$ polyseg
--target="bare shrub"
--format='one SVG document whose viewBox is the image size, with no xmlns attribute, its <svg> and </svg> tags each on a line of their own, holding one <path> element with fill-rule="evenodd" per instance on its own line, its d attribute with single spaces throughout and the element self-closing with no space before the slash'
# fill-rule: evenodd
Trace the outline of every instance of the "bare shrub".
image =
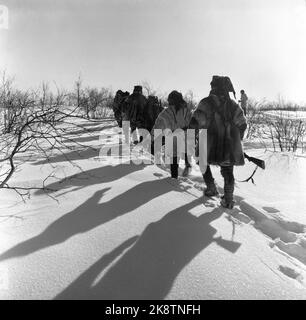
<svg viewBox="0 0 306 320">
<path fill-rule="evenodd" d="M 188 90 L 184 96 L 184 99 L 187 103 L 188 108 L 191 110 L 195 110 L 195 109 L 197 105 L 196 98 L 195 100 L 194 94 L 192 90 Z"/>
<path fill-rule="evenodd" d="M 306 125 L 305 120 L 301 119 L 296 115 L 295 117 L 289 117 L 281 112 L 274 116 L 270 115 L 266 117 L 266 122 L 268 129 L 268 137 L 272 140 L 273 148 L 276 151 L 278 147 L 280 151 L 297 151 L 298 147 L 302 147 L 303 136 L 304 137 L 306 133 Z"/>
<path fill-rule="evenodd" d="M 10 184 L 13 174 L 17 171 L 21 164 L 35 156 L 42 155 L 48 163 L 54 152 L 60 153 L 67 161 L 71 162 L 65 155 L 66 150 L 75 150 L 76 146 L 89 148 L 72 139 L 67 134 L 68 128 L 76 128 L 80 131 L 87 131 L 74 120 L 78 117 L 76 110 L 78 108 L 65 105 L 66 95 L 64 91 L 58 90 L 55 94 L 51 92 L 46 84 L 43 84 L 40 90 L 28 92 L 22 92 L 13 88 L 13 82 L 5 80 L 0 87 L 1 106 L 4 112 L 0 122 L 0 130 L 2 134 L 0 137 L 0 189 L 13 189 L 23 198 L 30 195 L 30 190 L 37 189 L 49 190 L 45 188 L 45 183 L 49 177 L 54 177 L 53 173 L 44 178 L 40 187 L 25 187 Z"/>
<path fill-rule="evenodd" d="M 301 106 L 291 103 L 280 98 L 277 102 L 262 101 L 258 102 L 254 100 L 250 100 L 249 103 L 247 118 L 248 124 L 246 136 L 249 140 L 260 138 L 262 143 L 266 146 L 272 144 L 273 150 L 276 151 L 290 151 L 295 152 L 300 147 L 302 147 L 303 139 L 306 133 L 306 125 L 305 120 L 299 117 L 299 112 L 304 110 Z"/>
<path fill-rule="evenodd" d="M 101 89 L 88 87 L 84 88 L 82 87 L 83 82 L 80 75 L 78 79 L 75 83 L 75 88 L 73 93 L 69 95 L 69 100 L 74 102 L 72 104 L 77 107 L 77 108 L 83 115 L 87 119 L 105 118 L 110 116 L 111 112 L 113 97 L 112 91 L 110 89 L 102 87 Z"/>
<path fill-rule="evenodd" d="M 247 126 L 246 137 L 247 139 L 251 139 L 255 138 L 259 136 L 260 130 L 263 127 L 264 123 L 264 113 L 262 107 L 263 102 L 258 102 L 254 100 L 249 100 L 248 104 L 247 121 Z"/>
<path fill-rule="evenodd" d="M 22 92 L 18 90 L 13 87 L 13 78 L 7 77 L 5 73 L 3 73 L 1 78 L 0 89 L 0 102 L 1 118 L 0 122 L 1 128 L 1 133 L 4 134 L 8 133 L 13 132 L 16 127 L 22 125 L 25 115 L 32 104 L 33 104 L 34 96 L 31 92 Z"/>
</svg>

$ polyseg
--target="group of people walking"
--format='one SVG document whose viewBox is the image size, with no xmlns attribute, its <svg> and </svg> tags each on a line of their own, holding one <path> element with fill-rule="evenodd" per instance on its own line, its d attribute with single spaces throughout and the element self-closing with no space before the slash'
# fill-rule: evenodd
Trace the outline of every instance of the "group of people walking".
<svg viewBox="0 0 306 320">
<path fill-rule="evenodd" d="M 129 94 L 129 92 L 124 92 L 120 90 L 117 91 L 114 99 L 113 108 L 114 116 L 120 128 L 122 127 L 122 121 L 129 121 L 130 123 L 131 130 L 133 134 L 133 140 L 134 144 L 137 144 L 141 138 L 139 139 L 137 135 L 137 129 L 145 129 L 150 132 L 154 125 L 156 119 L 163 109 L 162 105 L 157 96 L 150 95 L 147 97 L 144 96 L 142 92 L 142 86 L 135 86 L 132 94 Z"/>
<path fill-rule="evenodd" d="M 233 208 L 234 204 L 233 196 L 235 179 L 233 171 L 235 166 L 239 166 L 244 165 L 244 154 L 241 142 L 247 127 L 246 112 L 230 96 L 231 91 L 235 97 L 235 91 L 229 77 L 223 76 L 213 76 L 210 84 L 211 88 L 208 96 L 201 100 L 195 110 L 190 110 L 181 93 L 175 90 L 168 95 L 168 106 L 164 109 L 157 97 L 151 96 L 147 98 L 143 95 L 141 86 L 135 86 L 132 94 L 118 90 L 115 97 L 113 106 L 114 114 L 119 126 L 122 127 L 122 121 L 129 121 L 131 129 L 133 133 L 133 142 L 137 143 L 141 141 L 136 135 L 136 129 L 145 129 L 152 133 L 156 129 L 160 129 L 164 130 L 169 129 L 173 132 L 177 129 L 181 129 L 185 131 L 188 129 L 194 129 L 196 133 L 196 138 L 200 129 L 207 129 L 207 169 L 202 173 L 206 188 L 204 191 L 205 196 L 211 197 L 219 195 L 211 170 L 210 165 L 218 165 L 221 170 L 221 174 L 224 179 L 224 194 L 221 198 L 221 205 L 227 208 Z M 171 167 L 171 175 L 174 179 L 178 177 L 178 165 L 180 157 L 179 153 L 173 156 Z M 188 175 L 191 168 L 190 159 L 185 152 L 185 168 L 182 175 Z M 151 153 L 155 151 L 152 142 Z M 155 139 L 154 134 L 151 136 Z"/>
</svg>

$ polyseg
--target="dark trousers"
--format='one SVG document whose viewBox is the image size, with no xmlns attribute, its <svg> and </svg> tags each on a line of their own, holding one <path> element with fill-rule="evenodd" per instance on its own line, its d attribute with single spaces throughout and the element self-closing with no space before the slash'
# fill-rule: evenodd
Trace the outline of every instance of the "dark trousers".
<svg viewBox="0 0 306 320">
<path fill-rule="evenodd" d="M 178 177 L 179 157 L 173 157 L 172 162 L 170 165 L 171 177 L 176 178 Z M 187 167 L 191 167 L 191 163 L 190 165 L 187 154 L 185 154 L 185 166 Z M 154 155 L 154 142 L 152 142 L 151 147 L 151 154 Z M 164 141 L 163 139 L 163 143 L 164 145 Z"/>
<path fill-rule="evenodd" d="M 233 171 L 233 166 L 220 166 L 221 168 L 221 174 L 224 179 L 224 196 L 225 200 L 229 202 L 233 200 L 234 185 L 235 181 Z M 203 175 L 204 182 L 205 182 L 208 188 L 213 184 L 214 184 L 214 179 L 209 165 L 208 164 L 206 171 Z"/>
<path fill-rule="evenodd" d="M 177 178 L 178 176 L 179 158 L 175 157 L 173 157 L 173 162 L 170 166 L 171 176 L 173 178 Z M 185 166 L 187 167 L 191 167 L 191 164 L 189 163 L 187 154 L 185 154 Z"/>
</svg>

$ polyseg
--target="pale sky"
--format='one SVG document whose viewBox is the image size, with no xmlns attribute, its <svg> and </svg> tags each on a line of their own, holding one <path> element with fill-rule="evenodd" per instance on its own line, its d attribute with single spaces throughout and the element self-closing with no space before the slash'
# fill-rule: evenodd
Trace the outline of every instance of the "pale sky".
<svg viewBox="0 0 306 320">
<path fill-rule="evenodd" d="M 230 76 L 237 93 L 243 88 L 250 97 L 260 100 L 261 98 L 276 99 L 279 94 L 285 98 L 298 103 L 306 100 L 306 0 L 94 0 L 1 0 L 0 4 L 8 6 L 9 12 L 9 30 L 0 30 L 0 68 L 15 76 L 19 86 L 25 88 L 38 86 L 42 81 L 55 82 L 60 86 L 70 89 L 80 72 L 85 85 L 110 87 L 114 90 L 120 89 L 132 91 L 134 85 L 144 80 L 150 82 L 153 87 L 165 92 L 175 89 L 184 93 L 191 89 L 199 99 L 208 94 L 211 77 L 215 74 Z"/>
</svg>

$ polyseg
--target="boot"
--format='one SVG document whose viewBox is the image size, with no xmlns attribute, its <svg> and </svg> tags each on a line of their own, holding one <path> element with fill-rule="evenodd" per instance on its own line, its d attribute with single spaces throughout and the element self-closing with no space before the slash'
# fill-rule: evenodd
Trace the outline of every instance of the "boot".
<svg viewBox="0 0 306 320">
<path fill-rule="evenodd" d="M 234 179 L 233 170 L 233 166 L 221 166 L 221 173 L 224 179 L 224 196 L 222 196 L 221 205 L 226 208 L 232 209 L 235 203 L 233 199 L 234 185 L 235 180 Z"/>
<path fill-rule="evenodd" d="M 211 197 L 216 196 L 219 194 L 216 187 L 213 176 L 212 175 L 211 171 L 210 166 L 207 166 L 206 172 L 203 175 L 204 182 L 205 182 L 207 187 L 204 191 L 204 195 L 208 197 Z"/>
<path fill-rule="evenodd" d="M 207 188 L 204 189 L 204 195 L 208 197 L 218 196 L 219 194 L 219 193 L 216 187 L 214 182 L 207 184 Z"/>
<path fill-rule="evenodd" d="M 233 200 L 226 200 L 224 196 L 221 197 L 221 202 L 220 202 L 221 204 L 224 208 L 233 209 L 234 205 L 235 205 L 235 201 Z"/>
</svg>

